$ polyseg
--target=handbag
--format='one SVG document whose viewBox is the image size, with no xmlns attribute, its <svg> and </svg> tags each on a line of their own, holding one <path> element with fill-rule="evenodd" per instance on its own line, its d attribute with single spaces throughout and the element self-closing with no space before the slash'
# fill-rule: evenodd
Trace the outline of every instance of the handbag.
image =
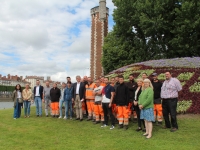
<svg viewBox="0 0 200 150">
<path fill-rule="evenodd" d="M 18 102 L 20 103 L 24 103 L 23 102 L 22 98 L 18 98 Z"/>
</svg>

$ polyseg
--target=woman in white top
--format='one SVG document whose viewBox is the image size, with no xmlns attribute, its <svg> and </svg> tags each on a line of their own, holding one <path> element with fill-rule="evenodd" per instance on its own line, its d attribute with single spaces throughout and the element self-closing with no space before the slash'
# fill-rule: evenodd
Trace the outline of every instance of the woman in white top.
<svg viewBox="0 0 200 150">
<path fill-rule="evenodd" d="M 14 102 L 14 113 L 13 118 L 15 119 L 20 118 L 21 114 L 21 107 L 23 106 L 22 93 L 22 89 L 20 84 L 18 84 L 15 86 L 15 90 L 13 91 L 12 98 Z"/>
<path fill-rule="evenodd" d="M 138 100 L 141 93 L 142 92 L 143 80 L 144 79 L 140 78 L 138 79 L 137 80 L 137 86 L 135 87 L 134 98 L 133 105 L 135 106 L 133 106 L 135 113 L 136 111 L 137 116 L 138 128 L 137 127 L 136 131 L 141 131 L 142 129 L 142 123 L 144 128 L 143 131 L 144 133 L 145 131 L 145 124 L 143 119 L 140 119 L 140 110 L 138 104 Z"/>
</svg>

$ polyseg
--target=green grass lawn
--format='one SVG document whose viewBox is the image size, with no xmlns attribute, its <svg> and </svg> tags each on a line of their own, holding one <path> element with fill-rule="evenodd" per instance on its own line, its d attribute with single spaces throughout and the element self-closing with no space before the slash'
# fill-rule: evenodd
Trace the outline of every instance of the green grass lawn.
<svg viewBox="0 0 200 150">
<path fill-rule="evenodd" d="M 120 129 L 115 128 L 114 130 L 110 130 L 109 127 L 105 128 L 100 128 L 100 125 L 95 125 L 91 122 L 86 121 L 84 120 L 83 122 L 71 120 L 66 120 L 48 117 L 44 117 L 38 118 L 35 115 L 35 110 L 34 106 L 31 110 L 31 118 L 22 118 L 15 120 L 12 117 L 13 113 L 13 109 L 0 110 L 0 149 L 14 150 L 23 149 L 38 149 L 47 150 L 52 149 L 83 150 L 135 150 L 144 150 L 142 149 L 151 150 L 200 150 L 200 115 L 182 115 L 178 117 L 179 131 L 172 133 L 168 130 L 162 128 L 158 126 L 154 126 L 153 133 L 153 137 L 147 140 L 142 136 L 142 132 L 136 132 L 137 124 L 135 123 L 130 123 L 129 128 L 127 131 Z M 22 112 L 23 115 L 23 109 Z"/>
</svg>

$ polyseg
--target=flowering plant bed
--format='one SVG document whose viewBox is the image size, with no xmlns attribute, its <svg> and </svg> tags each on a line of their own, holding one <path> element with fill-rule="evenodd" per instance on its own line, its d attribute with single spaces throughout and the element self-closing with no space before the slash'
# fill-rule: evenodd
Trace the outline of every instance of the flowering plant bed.
<svg viewBox="0 0 200 150">
<path fill-rule="evenodd" d="M 136 63 L 122 67 L 109 73 L 107 76 L 110 77 L 114 77 L 118 75 L 123 75 L 127 82 L 129 74 L 134 74 L 135 78 L 137 78 L 141 77 L 142 73 L 146 73 L 149 77 L 150 80 L 151 78 L 151 74 L 155 71 L 158 75 L 158 79 L 162 81 L 166 80 L 165 79 L 165 75 L 164 73 L 169 70 L 172 74 L 172 76 L 179 79 L 183 87 L 182 91 L 179 94 L 179 99 L 177 111 L 179 113 L 186 113 L 184 112 L 193 113 L 200 113 L 200 57 L 194 57 L 192 58 L 186 57 L 184 58 L 165 59 L 159 60 L 152 60 L 144 62 Z"/>
</svg>

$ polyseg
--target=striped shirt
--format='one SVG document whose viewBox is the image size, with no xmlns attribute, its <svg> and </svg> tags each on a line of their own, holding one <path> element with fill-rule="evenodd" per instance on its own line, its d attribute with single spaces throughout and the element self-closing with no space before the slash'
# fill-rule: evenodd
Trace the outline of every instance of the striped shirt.
<svg viewBox="0 0 200 150">
<path fill-rule="evenodd" d="M 179 80 L 175 78 L 170 78 L 169 80 L 165 80 L 162 86 L 161 91 L 161 98 L 166 99 L 173 98 L 177 98 L 178 96 L 178 92 L 182 90 L 182 88 L 181 84 Z"/>
</svg>

